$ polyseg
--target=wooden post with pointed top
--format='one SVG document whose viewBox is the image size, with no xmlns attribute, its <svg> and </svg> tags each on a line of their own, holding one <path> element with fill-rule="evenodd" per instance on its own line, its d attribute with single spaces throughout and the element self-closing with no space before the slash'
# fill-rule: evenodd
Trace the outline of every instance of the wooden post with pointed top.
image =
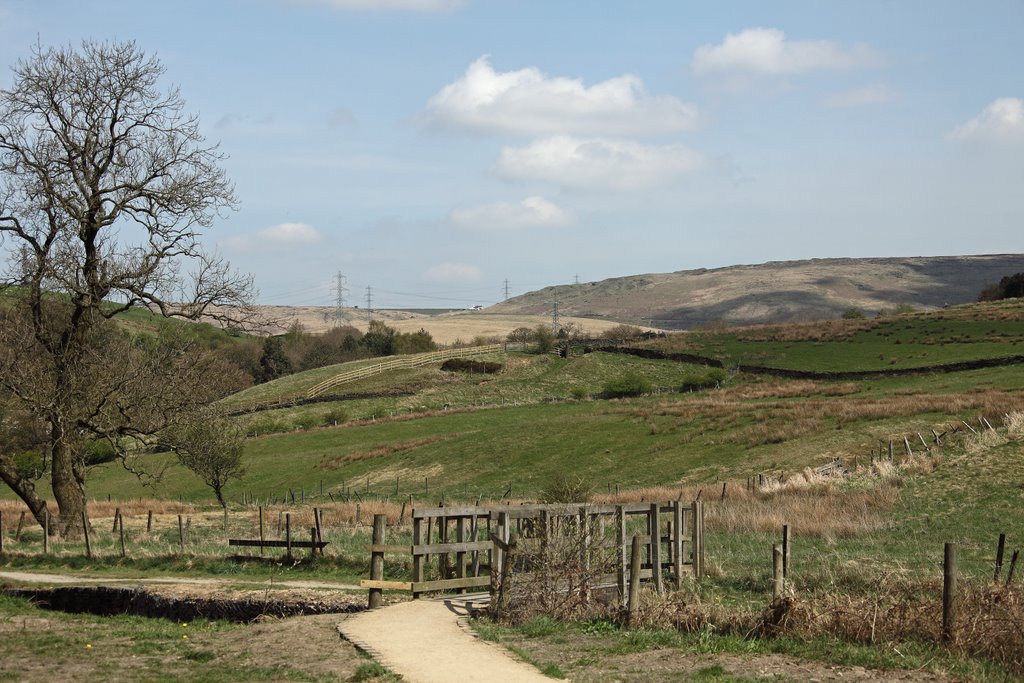
<svg viewBox="0 0 1024 683">
<path fill-rule="evenodd" d="M 954 638 L 955 620 L 956 616 L 955 607 L 955 598 L 957 567 L 956 548 L 955 544 L 947 542 L 944 547 L 943 580 L 942 613 L 942 641 L 947 644 L 951 643 Z"/>
</svg>

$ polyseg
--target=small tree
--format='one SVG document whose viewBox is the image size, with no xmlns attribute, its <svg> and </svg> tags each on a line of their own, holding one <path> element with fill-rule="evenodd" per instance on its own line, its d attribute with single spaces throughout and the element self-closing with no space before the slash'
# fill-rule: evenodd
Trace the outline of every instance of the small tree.
<svg viewBox="0 0 1024 683">
<path fill-rule="evenodd" d="M 851 320 L 862 320 L 866 318 L 865 314 L 859 308 L 853 307 L 848 307 L 842 314 L 842 319 Z"/>
<path fill-rule="evenodd" d="M 176 453 L 179 462 L 202 479 L 213 491 L 219 504 L 226 509 L 223 489 L 228 483 L 244 475 L 242 460 L 245 434 L 236 424 L 226 419 L 213 416 L 204 416 L 169 431 L 162 439 L 163 445 Z"/>
<path fill-rule="evenodd" d="M 537 353 L 548 353 L 552 351 L 554 347 L 556 337 L 549 325 L 541 324 L 536 327 L 533 334 L 533 340 L 536 345 L 536 349 Z"/>
</svg>

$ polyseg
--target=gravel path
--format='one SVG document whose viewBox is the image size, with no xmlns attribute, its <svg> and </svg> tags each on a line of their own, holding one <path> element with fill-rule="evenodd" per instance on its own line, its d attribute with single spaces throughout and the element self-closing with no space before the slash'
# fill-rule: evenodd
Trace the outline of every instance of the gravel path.
<svg viewBox="0 0 1024 683">
<path fill-rule="evenodd" d="M 411 683 L 449 683 L 454 680 L 476 682 L 530 683 L 552 681 L 532 666 L 514 658 L 502 648 L 479 639 L 463 624 L 467 613 L 466 599 L 426 600 L 422 599 L 397 604 L 347 617 L 338 625 L 343 637 L 370 654 L 379 662 Z"/>
</svg>

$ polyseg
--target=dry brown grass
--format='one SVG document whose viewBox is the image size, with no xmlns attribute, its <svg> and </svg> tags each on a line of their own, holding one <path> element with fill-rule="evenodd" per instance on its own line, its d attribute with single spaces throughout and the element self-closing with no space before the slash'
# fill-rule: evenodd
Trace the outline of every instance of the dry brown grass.
<svg viewBox="0 0 1024 683">
<path fill-rule="evenodd" d="M 88 516 L 92 520 L 107 518 L 112 519 L 118 508 L 124 516 L 146 515 L 151 511 L 154 515 L 179 514 L 192 514 L 196 512 L 196 506 L 172 501 L 148 498 L 111 501 L 92 500 L 87 503 Z M 21 500 L 2 500 L 0 504 L 0 510 L 5 514 L 5 526 L 10 527 L 11 515 L 19 515 L 23 511 L 28 513 L 28 508 Z"/>
<path fill-rule="evenodd" d="M 1024 436 L 1024 411 L 1016 411 L 1005 414 L 1003 420 L 1008 436 L 1014 438 Z"/>
<path fill-rule="evenodd" d="M 872 330 L 884 321 L 877 318 L 869 320 L 830 320 L 780 325 L 761 325 L 738 328 L 736 337 L 741 341 L 764 342 L 788 342 L 844 340 L 860 332 Z"/>
<path fill-rule="evenodd" d="M 401 441 L 385 444 L 369 450 L 357 452 L 342 456 L 337 456 L 330 458 L 325 458 L 316 466 L 322 470 L 335 469 L 349 463 L 382 457 L 415 449 L 424 446 L 457 438 L 459 434 L 454 432 L 453 434 L 441 435 Z"/>
<path fill-rule="evenodd" d="M 861 387 L 854 382 L 835 383 L 806 380 L 783 380 L 774 378 L 762 383 L 747 384 L 729 388 L 719 392 L 729 399 L 746 400 L 772 398 L 794 398 L 816 396 L 842 396 L 857 393 Z"/>
<path fill-rule="evenodd" d="M 859 420 L 881 420 L 929 414 L 943 414 L 955 419 L 964 414 L 983 416 L 993 422 L 1008 412 L 1024 411 L 1024 393 L 990 389 L 954 394 L 919 394 L 883 397 L 849 397 L 838 400 L 815 398 L 797 401 L 782 400 L 749 402 L 724 392 L 703 399 L 664 401 L 652 407 L 612 408 L 611 413 L 624 414 L 647 420 L 657 417 L 674 417 L 683 422 L 698 422 L 705 431 L 720 432 L 719 440 L 750 446 L 785 442 L 822 431 L 825 422 L 835 421 L 837 426 Z"/>
</svg>

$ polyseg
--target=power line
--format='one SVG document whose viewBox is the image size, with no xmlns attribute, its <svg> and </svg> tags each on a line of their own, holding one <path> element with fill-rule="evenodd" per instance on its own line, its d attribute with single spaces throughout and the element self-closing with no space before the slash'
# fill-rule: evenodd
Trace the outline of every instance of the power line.
<svg viewBox="0 0 1024 683">
<path fill-rule="evenodd" d="M 367 320 L 368 324 L 372 319 L 372 299 L 371 286 L 368 285 L 366 289 L 366 300 Z"/>
<path fill-rule="evenodd" d="M 506 278 L 504 281 L 504 300 L 508 300 L 509 296 L 509 280 Z"/>
</svg>

